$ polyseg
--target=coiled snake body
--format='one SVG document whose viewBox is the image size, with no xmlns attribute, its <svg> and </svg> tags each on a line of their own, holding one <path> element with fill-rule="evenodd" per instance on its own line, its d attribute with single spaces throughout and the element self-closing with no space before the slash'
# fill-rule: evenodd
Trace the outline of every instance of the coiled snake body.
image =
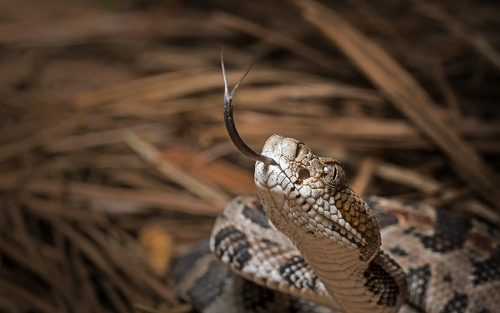
<svg viewBox="0 0 500 313">
<path fill-rule="evenodd" d="M 365 312 L 500 312 L 500 235 L 491 226 L 468 217 L 422 205 L 411 204 L 375 197 L 361 198 L 347 184 L 342 165 L 335 160 L 318 156 L 302 142 L 274 134 L 268 139 L 260 155 L 246 146 L 237 133 L 232 116 L 232 96 L 225 89 L 225 120 L 230 136 L 241 152 L 257 161 L 254 176 L 259 196 L 241 196 L 233 200 L 217 218 L 209 243 L 204 244 L 178 262 L 174 272 L 178 285 L 178 294 L 203 312 L 334 312 L 358 313 Z"/>
</svg>

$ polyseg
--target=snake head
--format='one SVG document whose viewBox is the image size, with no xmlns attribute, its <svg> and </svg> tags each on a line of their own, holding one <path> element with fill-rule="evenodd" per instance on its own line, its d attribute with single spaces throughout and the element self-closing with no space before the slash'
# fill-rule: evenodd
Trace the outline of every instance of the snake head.
<svg viewBox="0 0 500 313">
<path fill-rule="evenodd" d="M 266 164 L 257 160 L 254 177 L 258 192 L 267 214 L 274 226 L 292 239 L 297 246 L 301 238 L 312 237 L 316 240 L 324 241 L 337 246 L 361 252 L 360 258 L 367 260 L 372 258 L 378 252 L 380 245 L 380 238 L 378 224 L 367 204 L 349 186 L 346 179 L 344 168 L 339 161 L 329 158 L 319 157 L 302 142 L 278 135 L 272 135 L 266 142 L 261 154 L 277 162 L 279 166 Z"/>
<path fill-rule="evenodd" d="M 237 83 L 229 95 L 222 51 L 221 62 L 225 88 L 224 97 L 224 118 L 227 131 L 236 148 L 246 156 L 256 161 L 255 180 L 259 195 L 269 218 L 275 227 L 288 236 L 298 247 L 300 238 L 316 239 L 335 248 L 348 249 L 359 252 L 361 260 L 371 260 L 380 248 L 380 233 L 376 219 L 366 203 L 348 186 L 343 166 L 336 160 L 319 157 L 303 143 L 292 138 L 285 138 L 279 135 L 272 135 L 267 141 L 261 153 L 257 153 L 247 146 L 238 133 L 233 116 L 233 98 L 236 91 L 250 70 L 251 65 Z"/>
</svg>

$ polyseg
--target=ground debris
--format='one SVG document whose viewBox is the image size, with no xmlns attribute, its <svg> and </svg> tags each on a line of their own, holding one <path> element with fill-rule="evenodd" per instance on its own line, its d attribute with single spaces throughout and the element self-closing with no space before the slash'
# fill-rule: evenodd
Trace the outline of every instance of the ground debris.
<svg viewBox="0 0 500 313">
<path fill-rule="evenodd" d="M 315 1 L 243 2 L 198 1 L 184 2 L 139 1 L 49 1 L 27 4 L 0 0 L 0 312 L 190 312 L 193 308 L 176 297 L 169 273 L 172 262 L 210 234 L 213 220 L 232 196 L 255 192 L 252 162 L 240 155 L 227 137 L 222 114 L 223 92 L 220 52 L 224 45 L 228 82 L 234 85 L 260 47 L 259 59 L 235 98 L 235 117 L 241 137 L 257 152 L 272 133 L 297 138 L 321 154 L 343 161 L 352 185 L 358 192 L 415 201 L 464 212 L 499 225 L 500 115 L 498 80 L 499 58 L 495 46 L 499 39 L 500 7 L 482 1 L 388 2 L 357 0 L 332 4 L 326 9 Z"/>
</svg>

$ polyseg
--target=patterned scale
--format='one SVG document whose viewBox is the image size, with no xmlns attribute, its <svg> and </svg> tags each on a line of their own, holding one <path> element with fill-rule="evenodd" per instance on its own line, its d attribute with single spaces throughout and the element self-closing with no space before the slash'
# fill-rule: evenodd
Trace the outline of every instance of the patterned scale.
<svg viewBox="0 0 500 313">
<path fill-rule="evenodd" d="M 461 215 L 442 210 L 436 210 L 428 206 L 406 203 L 375 197 L 363 198 L 371 208 L 378 221 L 382 236 L 382 249 L 406 272 L 408 285 L 408 302 L 398 312 L 430 312 L 457 313 L 466 312 L 489 313 L 500 312 L 498 307 L 500 280 L 500 236 L 494 228 L 486 223 Z M 174 271 L 174 277 L 178 285 L 177 293 L 201 312 L 335 312 L 325 307 L 284 293 L 269 289 L 235 274 L 218 259 L 226 251 L 231 251 L 228 261 L 241 269 L 250 264 L 254 255 L 255 239 L 249 240 L 244 230 L 235 225 L 219 230 L 214 243 L 215 254 L 210 252 L 208 241 L 203 242 L 200 246 L 177 262 Z M 262 230 L 274 230 L 256 196 L 243 196 L 232 201 L 220 215 L 226 218 L 238 215 Z M 321 289 L 317 276 L 307 276 L 312 271 L 302 256 L 294 255 L 281 262 L 279 273 L 288 284 L 300 289 Z M 376 277 L 367 277 L 367 288 L 376 289 L 378 280 L 384 278 L 384 273 Z M 272 247 L 276 244 L 269 238 L 259 238 L 262 247 Z M 381 269 L 373 268 L 368 273 L 376 273 Z M 386 302 L 395 301 L 389 297 Z"/>
</svg>

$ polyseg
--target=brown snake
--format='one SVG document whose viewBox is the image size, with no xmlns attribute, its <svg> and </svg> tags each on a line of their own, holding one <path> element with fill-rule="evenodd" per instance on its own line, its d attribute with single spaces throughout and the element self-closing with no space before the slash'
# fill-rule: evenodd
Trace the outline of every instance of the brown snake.
<svg viewBox="0 0 500 313">
<path fill-rule="evenodd" d="M 174 272 L 178 285 L 178 294 L 203 312 L 342 312 L 351 313 L 374 312 L 468 312 L 486 313 L 500 312 L 500 234 L 488 224 L 465 216 L 427 206 L 373 197 L 361 198 L 347 184 L 343 167 L 337 160 L 317 156 L 303 142 L 273 134 L 265 144 L 261 154 L 252 151 L 241 139 L 235 127 L 232 114 L 232 97 L 247 71 L 229 97 L 226 84 L 224 114 L 228 133 L 239 150 L 256 161 L 254 178 L 260 200 L 253 196 L 236 197 L 217 218 L 210 240 L 210 254 L 206 243 L 178 262 Z"/>
</svg>

